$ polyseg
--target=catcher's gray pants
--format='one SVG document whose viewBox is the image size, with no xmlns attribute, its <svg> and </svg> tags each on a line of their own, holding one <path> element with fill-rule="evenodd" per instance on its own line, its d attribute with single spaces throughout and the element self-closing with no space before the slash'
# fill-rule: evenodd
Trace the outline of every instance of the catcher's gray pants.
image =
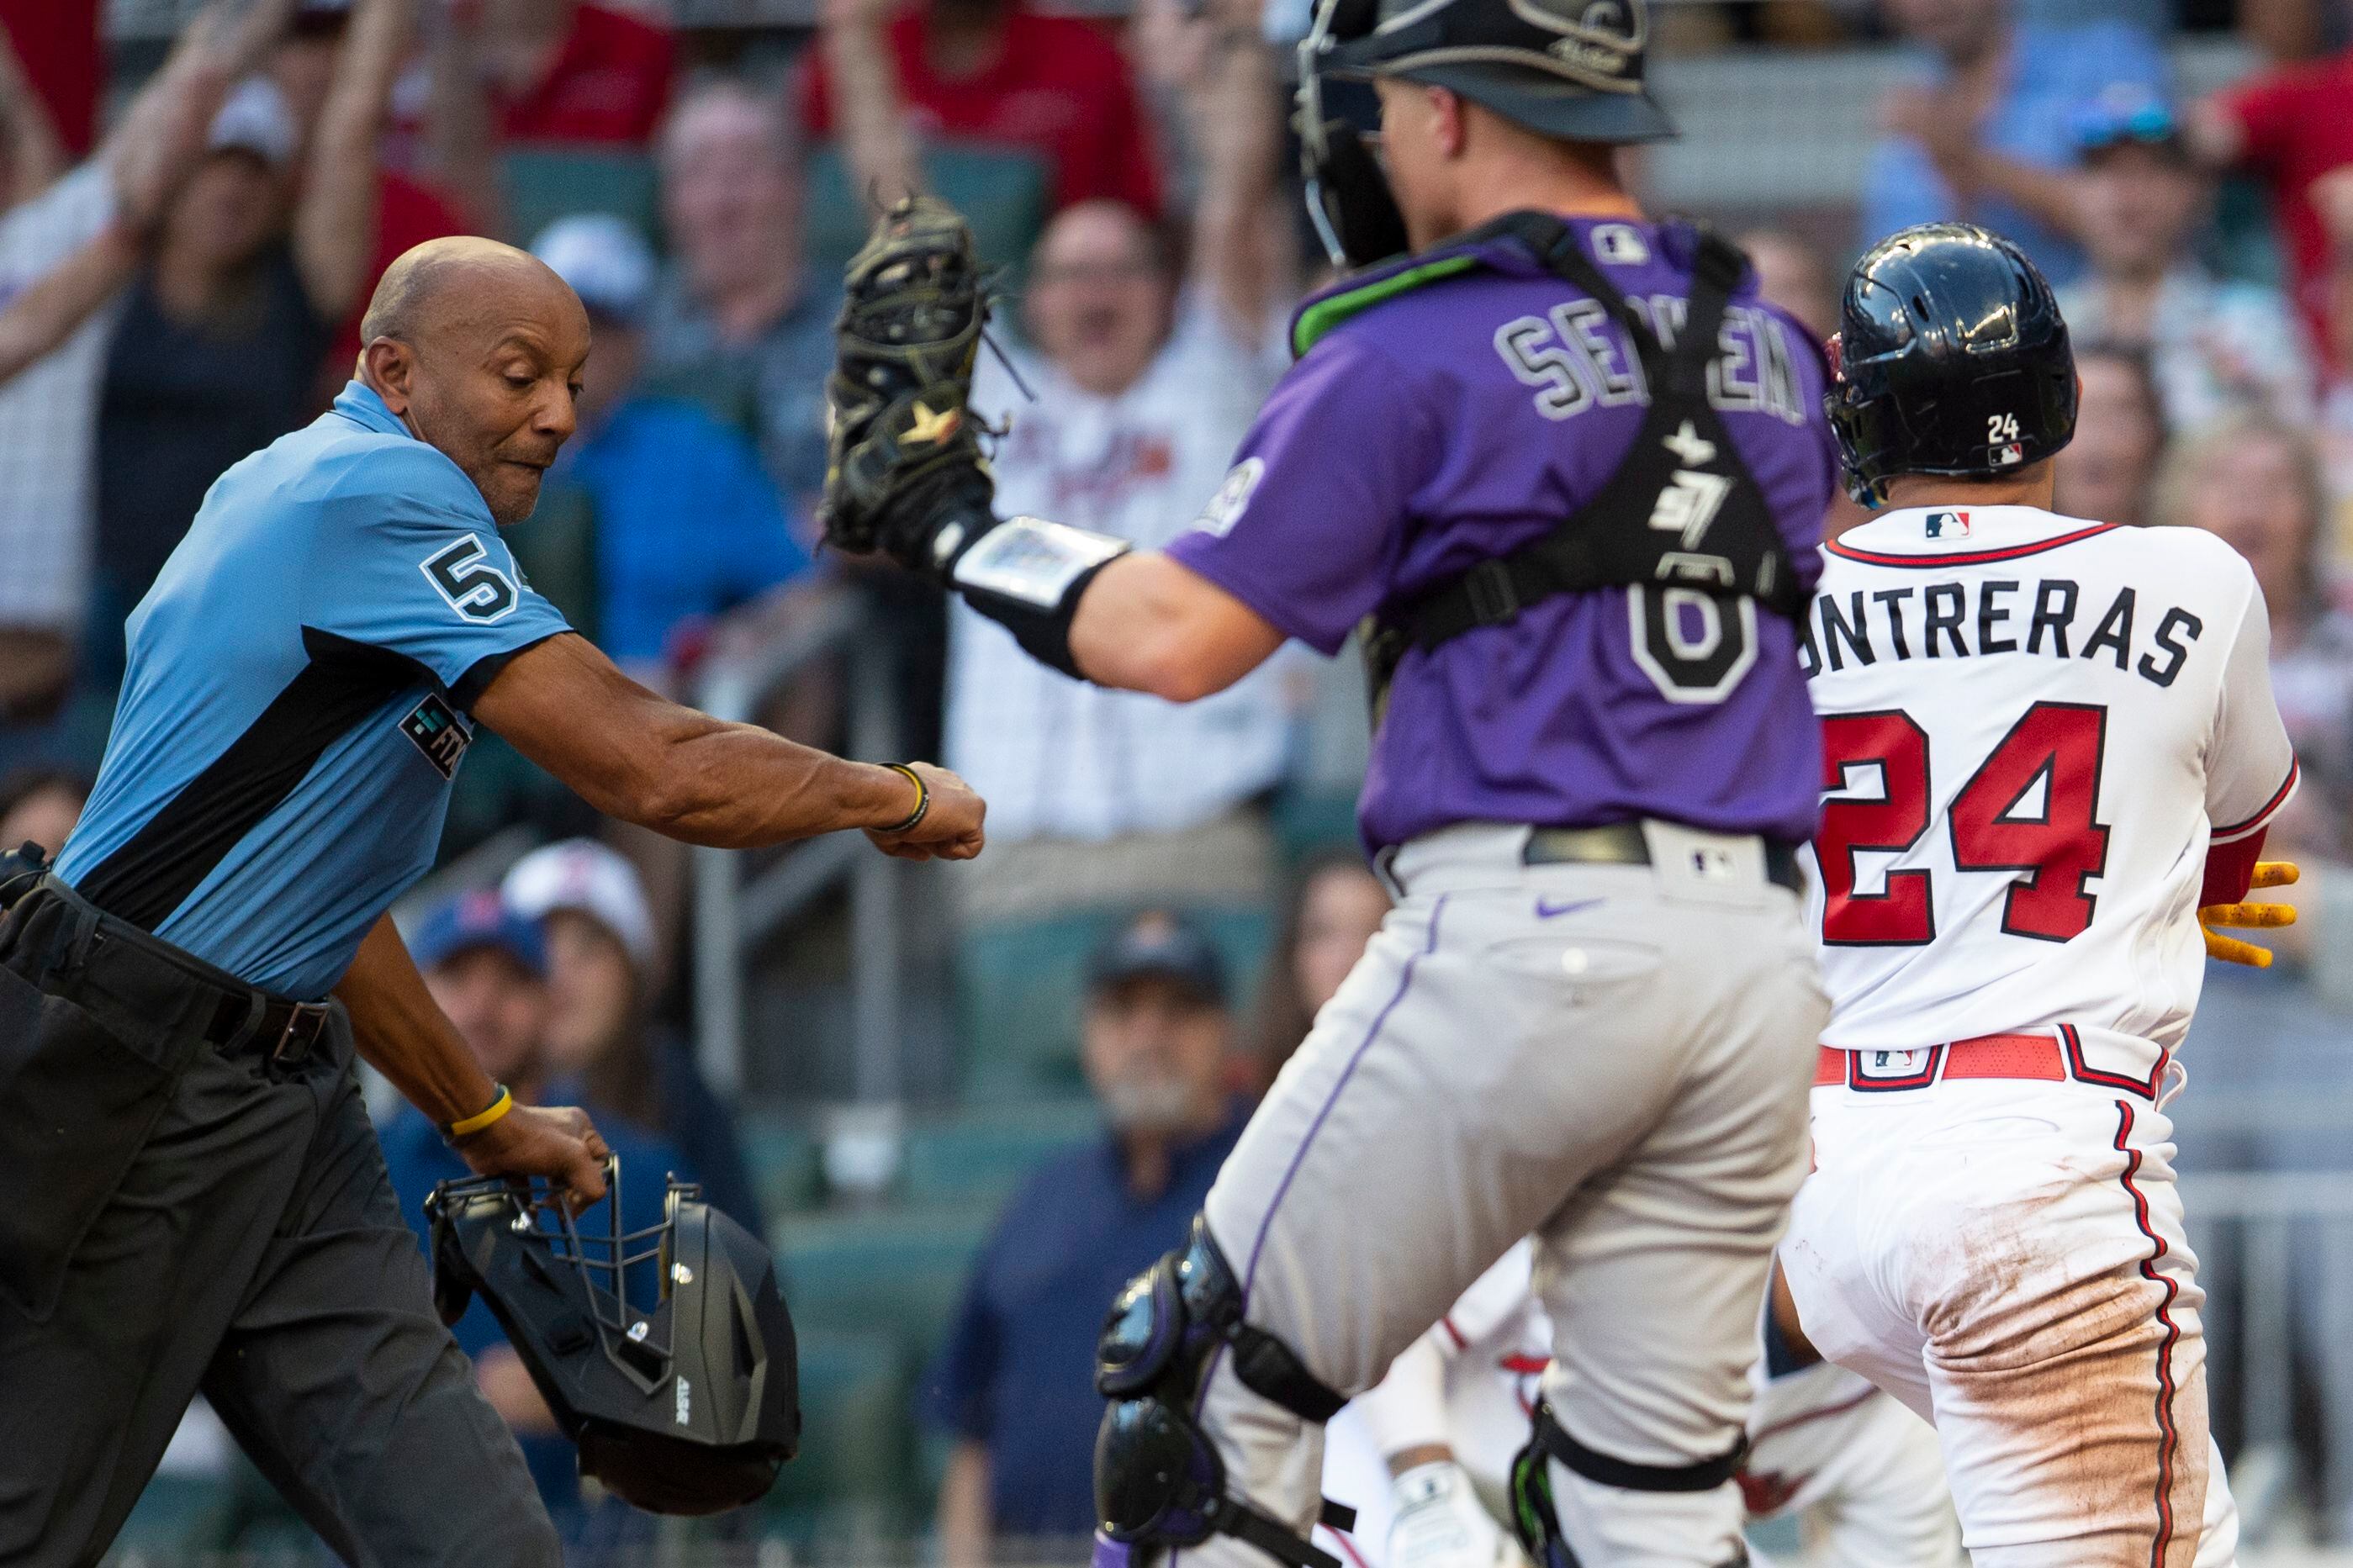
<svg viewBox="0 0 2353 1568">
<path fill-rule="evenodd" d="M 1248 1320 L 1292 1346 L 1318 1377 L 1344 1394 L 1363 1391 L 1520 1236 L 1536 1235 L 1536 1281 L 1556 1332 L 1546 1394 L 1565 1429 L 1588 1448 L 1642 1466 L 1682 1467 L 1723 1455 L 1741 1438 L 1768 1260 L 1807 1165 L 1807 1108 L 1819 1032 L 1828 1015 L 1798 896 L 1765 879 L 1761 844 L 1650 824 L 1653 866 L 1522 865 L 1527 828 L 1452 827 L 1406 846 L 1390 869 L 1403 898 L 1250 1124 L 1206 1204 L 1210 1228 L 1245 1284 Z M 1550 1468 L 1564 1531 L 1583 1562 L 1620 1568 L 1715 1568 L 1736 1558 L 1743 1507 L 1733 1484 L 1699 1493 L 1620 1490 L 1572 1477 L 1556 1462 Z M 1238 1491 L 1304 1534 L 1316 1517 L 1322 1430 L 1245 1389 L 1221 1360 L 1205 1389 L 1202 1415 Z M 1265 1565 L 1254 1550 L 1223 1535 L 1180 1553 L 1186 1563 Z"/>
<path fill-rule="evenodd" d="M 427 1266 L 401 1213 L 352 1071 L 350 1026 L 338 1007 L 329 1037 L 298 1067 L 271 1068 L 259 1050 L 202 1044 L 214 1000 L 195 961 L 116 921 L 91 922 L 88 906 L 47 885 L 0 919 L 0 1205 L 42 1205 L 0 1220 L 0 1565 L 10 1568 L 95 1564 L 121 1527 L 200 1388 L 265 1475 L 346 1562 L 358 1566 L 558 1568 L 559 1546 L 513 1440 L 475 1386 L 469 1363 L 430 1307 Z M 91 1212 L 86 1231 L 61 1215 Z"/>
</svg>

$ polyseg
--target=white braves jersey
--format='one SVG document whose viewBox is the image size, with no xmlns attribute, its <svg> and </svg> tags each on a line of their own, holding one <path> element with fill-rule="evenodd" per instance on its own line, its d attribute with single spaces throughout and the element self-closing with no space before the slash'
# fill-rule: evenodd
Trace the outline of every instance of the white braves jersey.
<svg viewBox="0 0 2353 1568">
<path fill-rule="evenodd" d="M 2194 912 L 2209 847 L 2254 834 L 2294 793 L 2295 763 L 2270 689 L 2267 610 L 2249 565 L 2221 541 L 2196 530 L 2113 527 L 2020 507 L 1898 510 L 1829 544 L 1804 655 L 1824 732 L 1824 810 L 1810 900 L 1833 1016 L 1824 1043 L 1848 1048 L 1915 1049 L 1973 1037 L 2070 1024 L 2177 1047 L 2200 993 L 2204 951 Z"/>
</svg>

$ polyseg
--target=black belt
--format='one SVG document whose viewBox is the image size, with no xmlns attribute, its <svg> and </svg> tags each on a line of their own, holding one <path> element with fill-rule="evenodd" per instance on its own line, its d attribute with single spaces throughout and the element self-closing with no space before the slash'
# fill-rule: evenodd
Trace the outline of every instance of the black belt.
<svg viewBox="0 0 2353 1568">
<path fill-rule="evenodd" d="M 300 1065 L 325 1039 L 332 1013 L 329 1005 L 299 1003 L 254 989 L 243 994 L 224 994 L 204 1036 L 207 1042 L 227 1051 L 235 1047 L 234 1054 L 256 1053 L 273 1063 L 289 1067 Z M 260 1016 L 250 1032 L 246 1031 L 247 1021 L 252 1017 L 258 998 Z"/>
<path fill-rule="evenodd" d="M 301 1003 L 241 983 L 153 935 L 96 909 L 53 876 L 40 876 L 41 865 L 13 854 L 0 858 L 0 914 L 46 897 L 75 908 L 96 925 L 100 941 L 70 942 L 72 921 L 58 928 L 61 950 L 44 956 L 44 967 L 53 970 L 69 956 L 62 948 L 78 945 L 79 953 L 70 955 L 71 966 L 90 970 L 97 979 L 107 966 L 169 967 L 176 981 L 216 999 L 202 1032 L 206 1042 L 232 1056 L 257 1055 L 278 1066 L 298 1067 L 327 1038 L 332 1009 L 329 1003 Z"/>
<path fill-rule="evenodd" d="M 1649 865 L 1653 861 L 1648 839 L 1640 824 L 1629 822 L 1586 828 L 1535 828 L 1523 852 L 1524 865 L 1579 863 L 1593 864 Z M 1770 882 L 1803 896 L 1806 891 L 1794 845 L 1767 838 L 1764 840 L 1766 877 Z"/>
</svg>

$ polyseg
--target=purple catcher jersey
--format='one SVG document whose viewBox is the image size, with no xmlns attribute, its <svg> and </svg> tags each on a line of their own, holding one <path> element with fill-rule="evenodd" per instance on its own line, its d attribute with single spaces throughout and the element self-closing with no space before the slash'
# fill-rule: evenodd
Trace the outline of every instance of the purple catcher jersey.
<svg viewBox="0 0 2353 1568">
<path fill-rule="evenodd" d="M 1509 239 L 1419 256 L 1310 300 L 1293 329 L 1304 352 L 1259 414 L 1225 485 L 1197 528 L 1168 546 L 1171 556 L 1236 595 L 1284 633 L 1335 655 L 1364 617 L 1548 532 L 1595 496 L 1630 451 L 1649 405 L 1640 363 L 1610 315 Z M 1409 650 L 1397 668 L 1358 811 L 1362 836 L 1376 849 L 1468 820 L 1578 827 L 1651 816 L 1710 830 L 1804 841 L 1814 830 L 1820 784 L 1820 741 L 1789 621 L 1755 605 L 1673 594 L 1665 606 L 1670 647 L 1715 654 L 1722 637 L 1750 639 L 1730 679 L 1696 687 L 1645 648 L 1635 626 L 1651 588 L 1558 595 L 1429 650 Z M 1837 480 L 1836 451 L 1821 411 L 1825 365 L 1805 331 L 1756 299 L 1753 275 L 1732 296 L 1708 392 L 1767 501 L 1804 584 L 1817 579 L 1820 525 Z M 1696 236 L 1684 226 L 1579 218 L 1572 225 L 1589 253 L 1671 345 L 1689 289 Z M 1646 522 L 1697 538 L 1723 498 L 1679 474 Z"/>
</svg>

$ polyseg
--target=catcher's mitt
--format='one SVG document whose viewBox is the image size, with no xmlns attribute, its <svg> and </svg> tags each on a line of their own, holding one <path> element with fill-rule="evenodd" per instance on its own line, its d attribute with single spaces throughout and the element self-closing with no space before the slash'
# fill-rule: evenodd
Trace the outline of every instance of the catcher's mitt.
<svg viewBox="0 0 2353 1568">
<path fill-rule="evenodd" d="M 820 517 L 827 541 L 848 552 L 883 551 L 905 565 L 943 572 L 949 563 L 934 559 L 934 539 L 954 517 L 969 520 L 959 539 L 976 537 L 994 492 L 979 442 L 984 427 L 966 407 L 972 374 L 989 307 L 969 227 L 955 208 L 934 197 L 916 196 L 892 205 L 847 267 L 835 372 L 828 383 L 828 464 Z"/>
</svg>

